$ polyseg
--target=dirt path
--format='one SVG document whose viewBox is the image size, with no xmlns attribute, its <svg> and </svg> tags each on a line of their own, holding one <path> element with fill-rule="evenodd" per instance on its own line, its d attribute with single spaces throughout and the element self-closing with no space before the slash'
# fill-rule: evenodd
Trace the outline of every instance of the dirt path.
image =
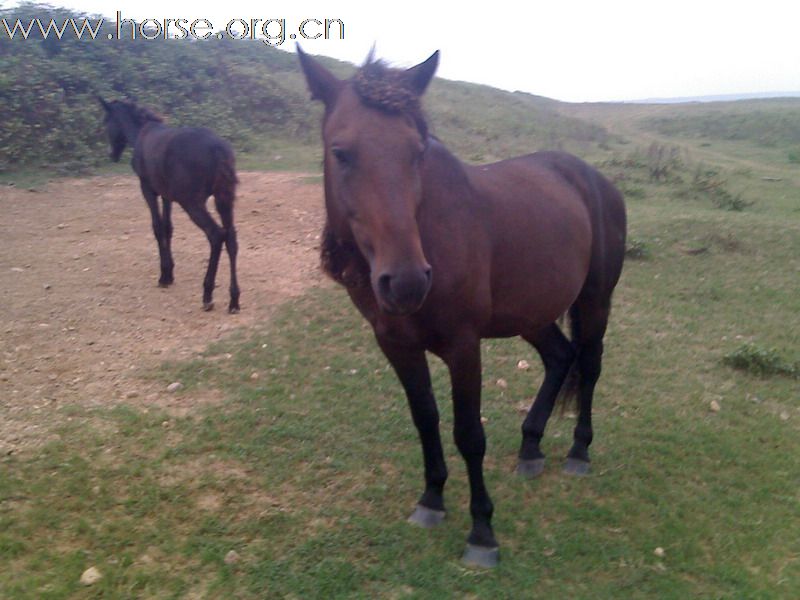
<svg viewBox="0 0 800 600">
<path fill-rule="evenodd" d="M 24 451 L 52 438 L 53 426 L 70 411 L 57 410 L 74 404 L 81 407 L 106 406 L 120 401 L 165 404 L 183 401 L 138 376 L 164 359 L 186 359 L 238 328 L 265 321 L 282 302 L 321 282 L 316 251 L 322 223 L 322 190 L 312 177 L 297 174 L 241 173 L 235 218 L 239 237 L 239 279 L 242 290 L 242 313 L 235 315 L 226 314 L 229 268 L 225 253 L 221 259 L 215 294 L 216 309 L 208 313 L 201 311 L 201 288 L 209 251 L 205 237 L 177 205 L 173 211 L 174 231 L 175 284 L 167 290 L 157 287 L 158 255 L 146 206 L 133 176 L 61 180 L 36 191 L 0 187 L 0 205 L 4 217 L 0 225 L 0 302 L 0 454 Z"/>
</svg>

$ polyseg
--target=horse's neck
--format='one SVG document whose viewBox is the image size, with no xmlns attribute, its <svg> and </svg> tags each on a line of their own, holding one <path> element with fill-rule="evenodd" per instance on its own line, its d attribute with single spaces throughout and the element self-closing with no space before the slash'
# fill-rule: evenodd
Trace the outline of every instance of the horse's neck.
<svg viewBox="0 0 800 600">
<path fill-rule="evenodd" d="M 126 137 L 128 143 L 131 147 L 135 147 L 139 138 L 139 137 L 144 129 L 152 129 L 154 126 L 162 124 L 160 122 L 152 120 L 146 120 L 138 124 L 135 119 L 129 118 L 124 121 L 122 125 L 123 127 L 123 131 Z"/>
<path fill-rule="evenodd" d="M 446 181 L 447 196 L 456 196 L 464 200 L 472 193 L 466 167 L 447 147 L 435 138 L 429 140 L 430 167 L 425 169 L 423 177 L 423 188 L 435 190 L 441 190 L 441 183 Z M 435 185 L 426 185 L 425 177 L 432 179 L 429 183 Z"/>
<path fill-rule="evenodd" d="M 138 123 L 133 118 L 127 118 L 122 121 L 122 130 L 130 147 L 134 147 L 136 143 L 143 125 Z"/>
</svg>

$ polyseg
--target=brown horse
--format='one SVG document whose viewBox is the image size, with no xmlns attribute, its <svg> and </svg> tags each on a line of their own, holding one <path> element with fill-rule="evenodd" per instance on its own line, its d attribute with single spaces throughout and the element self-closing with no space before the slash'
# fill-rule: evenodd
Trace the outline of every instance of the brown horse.
<svg viewBox="0 0 800 600">
<path fill-rule="evenodd" d="M 528 477 L 538 475 L 545 467 L 540 441 L 557 396 L 573 366 L 579 414 L 564 470 L 579 475 L 588 472 L 593 390 L 598 379 L 612 292 L 620 276 L 625 246 L 626 216 L 622 196 L 606 178 L 581 160 L 565 153 L 542 152 L 483 166 L 464 165 L 430 134 L 419 103 L 438 65 L 438 53 L 409 70 L 395 70 L 370 59 L 351 80 L 340 80 L 298 47 L 299 57 L 312 97 L 323 102 L 324 185 L 327 219 L 322 248 L 323 268 L 345 287 L 357 308 L 372 325 L 378 343 L 395 370 L 405 390 L 424 454 L 425 488 L 410 521 L 429 528 L 444 519 L 443 490 L 447 474 L 439 433 L 439 422 L 425 351 L 438 355 L 448 367 L 452 385 L 455 442 L 466 463 L 470 485 L 472 525 L 463 561 L 489 567 L 498 562 L 498 545 L 491 526 L 493 507 L 484 484 L 482 464 L 486 445 L 481 414 L 481 338 L 520 336 L 538 349 L 545 368 L 544 380 L 523 425 L 517 472 Z M 562 333 L 556 321 L 568 311 L 571 323 L 571 341 Z"/>
<path fill-rule="evenodd" d="M 237 239 L 233 221 L 233 208 L 237 181 L 233 151 L 228 143 L 207 128 L 175 128 L 167 126 L 158 115 L 131 102 L 117 100 L 109 102 L 97 96 L 105 112 L 104 122 L 111 147 L 111 159 L 117 163 L 127 145 L 133 148 L 132 166 L 140 181 L 141 190 L 151 212 L 152 224 L 160 255 L 160 271 L 159 286 L 166 287 L 174 282 L 173 276 L 171 203 L 175 201 L 182 206 L 193 222 L 205 232 L 210 245 L 210 256 L 203 287 L 203 308 L 210 311 L 213 307 L 212 296 L 223 242 L 228 254 L 231 272 L 229 313 L 238 313 L 240 292 L 236 275 Z M 214 194 L 216 208 L 223 226 L 216 223 L 206 208 L 206 200 Z M 163 210 L 159 211 L 158 196 L 161 196 Z"/>
</svg>

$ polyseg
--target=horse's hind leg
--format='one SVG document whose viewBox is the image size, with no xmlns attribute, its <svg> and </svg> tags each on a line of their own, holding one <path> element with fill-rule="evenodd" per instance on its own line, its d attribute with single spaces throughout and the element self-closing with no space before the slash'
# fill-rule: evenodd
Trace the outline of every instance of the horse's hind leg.
<svg viewBox="0 0 800 600">
<path fill-rule="evenodd" d="M 533 336 L 522 336 L 536 348 L 540 355 L 545 369 L 544 380 L 522 426 L 522 441 L 517 469 L 517 473 L 526 477 L 535 477 L 543 472 L 545 457 L 540 448 L 540 442 L 557 397 L 574 361 L 575 353 L 573 346 L 554 322 Z"/>
<path fill-rule="evenodd" d="M 173 274 L 174 264 L 171 251 L 171 241 L 173 234 L 173 228 L 171 216 L 171 200 L 162 197 L 162 204 L 163 208 L 162 215 L 162 221 L 163 243 L 165 260 L 162 259 L 161 270 L 162 271 L 160 285 L 167 286 L 174 282 L 174 278 Z"/>
<path fill-rule="evenodd" d="M 200 199 L 193 202 L 184 204 L 184 208 L 193 222 L 205 232 L 210 245 L 210 256 L 207 270 L 203 285 L 203 308 L 207 311 L 213 309 L 213 293 L 218 265 L 223 243 L 225 239 L 225 232 L 214 220 L 205 208 L 204 199 Z"/>
<path fill-rule="evenodd" d="M 215 204 L 221 219 L 223 228 L 225 235 L 225 246 L 229 258 L 230 268 L 230 294 L 229 313 L 238 313 L 240 309 L 239 302 L 240 292 L 236 272 L 236 265 L 238 250 L 237 234 L 233 222 L 233 202 L 216 196 L 215 197 Z"/>
<path fill-rule="evenodd" d="M 160 215 L 158 204 L 158 195 L 145 181 L 140 181 L 141 190 L 151 214 L 152 228 L 158 245 L 160 260 L 160 277 L 158 283 L 160 287 L 165 287 L 173 283 L 173 262 L 170 245 L 172 229 L 170 210 L 170 202 L 164 198 L 164 216 Z"/>
<path fill-rule="evenodd" d="M 571 311 L 574 341 L 578 349 L 577 364 L 579 379 L 577 392 L 578 418 L 574 433 L 573 444 L 567 456 L 564 471 L 571 474 L 580 475 L 588 473 L 590 463 L 588 448 L 593 439 L 592 418 L 592 405 L 595 386 L 600 376 L 603 350 L 603 342 L 610 311 L 610 304 L 607 299 L 579 299 Z"/>
</svg>

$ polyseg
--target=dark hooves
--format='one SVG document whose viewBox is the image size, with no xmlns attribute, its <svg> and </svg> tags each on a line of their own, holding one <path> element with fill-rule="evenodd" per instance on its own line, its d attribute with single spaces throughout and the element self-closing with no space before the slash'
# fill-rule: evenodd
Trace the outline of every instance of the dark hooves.
<svg viewBox="0 0 800 600">
<path fill-rule="evenodd" d="M 568 457 L 563 468 L 563 472 L 570 475 L 581 476 L 587 475 L 590 471 L 590 462 L 574 458 Z"/>
<path fill-rule="evenodd" d="M 516 469 L 516 473 L 520 476 L 531 479 L 537 477 L 543 473 L 545 465 L 545 458 L 538 458 L 534 459 L 519 459 Z"/>
<path fill-rule="evenodd" d="M 171 284 L 172 286 L 173 281 L 159 281 L 158 283 L 158 287 L 163 288 L 168 288 Z"/>
<path fill-rule="evenodd" d="M 499 562 L 499 547 L 489 547 L 479 546 L 471 544 L 467 544 L 467 546 L 462 557 L 462 563 L 470 567 L 487 568 L 493 568 L 497 566 Z"/>
<path fill-rule="evenodd" d="M 203 310 L 207 312 L 212 310 L 214 307 L 214 303 L 212 302 L 204 302 L 203 305 Z"/>
<path fill-rule="evenodd" d="M 229 314 L 238 314 L 240 311 L 240 307 L 238 306 L 229 306 L 228 310 Z"/>
<path fill-rule="evenodd" d="M 426 529 L 432 528 L 442 523 L 446 515 L 446 511 L 435 510 L 418 504 L 415 508 L 414 512 L 407 518 L 408 522 Z"/>
</svg>

